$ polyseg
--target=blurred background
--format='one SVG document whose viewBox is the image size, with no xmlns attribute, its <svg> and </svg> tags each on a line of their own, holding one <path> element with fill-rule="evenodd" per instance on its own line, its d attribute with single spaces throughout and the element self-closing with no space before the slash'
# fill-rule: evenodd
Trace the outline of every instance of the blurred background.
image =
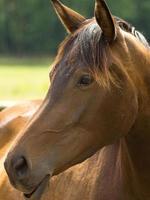
<svg viewBox="0 0 150 200">
<path fill-rule="evenodd" d="M 35 99 L 43 98 L 47 90 L 49 83 L 48 73 L 50 69 L 50 65 L 57 51 L 58 45 L 63 39 L 66 34 L 51 5 L 49 0 L 0 0 L 0 101 L 9 100 Z M 150 39 L 150 25 L 149 20 L 150 4 L 150 0 L 122 0 L 118 1 L 110 0 L 106 0 L 113 14 L 123 18 L 132 23 L 135 27 L 145 35 L 148 40 Z M 94 4 L 94 0 L 61 0 L 67 5 L 76 10 L 88 18 L 93 17 Z"/>
</svg>

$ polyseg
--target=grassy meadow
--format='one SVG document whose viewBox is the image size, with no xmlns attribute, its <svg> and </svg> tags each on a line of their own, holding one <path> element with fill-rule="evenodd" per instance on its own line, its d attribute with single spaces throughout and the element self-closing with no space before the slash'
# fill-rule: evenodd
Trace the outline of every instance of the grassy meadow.
<svg viewBox="0 0 150 200">
<path fill-rule="evenodd" d="M 38 58 L 21 58 L 5 57 L 1 57 L 0 60 L 0 101 L 16 101 L 33 99 L 37 99 L 44 98 L 45 95 L 47 91 L 49 84 L 49 78 L 48 74 L 50 69 L 50 65 L 52 61 L 52 59 L 47 57 L 47 58 L 40 57 Z"/>
</svg>

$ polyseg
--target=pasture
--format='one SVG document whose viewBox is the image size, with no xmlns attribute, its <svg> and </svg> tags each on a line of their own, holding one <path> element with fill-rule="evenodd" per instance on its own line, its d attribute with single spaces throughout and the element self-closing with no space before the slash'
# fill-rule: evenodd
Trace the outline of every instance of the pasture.
<svg viewBox="0 0 150 200">
<path fill-rule="evenodd" d="M 23 100 L 44 98 L 44 96 L 46 93 L 49 83 L 49 78 L 48 74 L 50 69 L 50 65 L 52 61 L 52 59 L 47 57 L 37 58 L 38 57 L 30 58 L 23 58 L 5 57 L 1 57 L 0 60 L 0 101 L 8 101 L 13 100 L 18 101 Z"/>
</svg>

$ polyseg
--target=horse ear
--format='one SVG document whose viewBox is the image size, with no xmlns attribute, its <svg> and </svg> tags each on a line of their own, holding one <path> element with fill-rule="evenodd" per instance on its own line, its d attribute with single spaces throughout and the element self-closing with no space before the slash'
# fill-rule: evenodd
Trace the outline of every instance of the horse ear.
<svg viewBox="0 0 150 200">
<path fill-rule="evenodd" d="M 104 36 L 107 41 L 110 42 L 114 41 L 116 37 L 116 29 L 114 19 L 111 13 L 108 8 L 107 4 L 106 4 L 105 0 L 96 0 L 95 7 L 95 15 L 97 23 L 98 23 L 102 30 Z"/>
<path fill-rule="evenodd" d="M 62 4 L 59 0 L 51 0 L 56 11 L 56 12 L 60 19 L 63 24 L 69 33 L 73 33 L 74 31 L 78 29 L 82 22 L 84 22 L 86 19 L 82 16 L 76 12 Z"/>
</svg>

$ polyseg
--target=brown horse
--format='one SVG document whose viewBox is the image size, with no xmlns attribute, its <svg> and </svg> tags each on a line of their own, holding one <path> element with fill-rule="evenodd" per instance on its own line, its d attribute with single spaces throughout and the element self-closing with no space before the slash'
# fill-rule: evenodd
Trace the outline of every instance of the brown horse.
<svg viewBox="0 0 150 200">
<path fill-rule="evenodd" d="M 70 33 L 68 37 L 61 46 L 53 68 L 50 74 L 51 84 L 47 95 L 43 103 L 27 125 L 21 132 L 15 141 L 11 149 L 5 162 L 5 167 L 9 177 L 10 181 L 14 187 L 24 193 L 25 199 L 40 199 L 45 190 L 50 177 L 56 175 L 94 155 L 98 154 L 98 163 L 96 172 L 90 177 L 93 184 L 92 190 L 87 198 L 81 195 L 78 199 L 107 200 L 111 199 L 118 200 L 134 200 L 139 199 L 143 200 L 150 199 L 150 193 L 149 189 L 150 185 L 150 158 L 149 160 L 150 146 L 149 134 L 150 126 L 150 116 L 149 105 L 150 101 L 149 86 L 150 71 L 149 67 L 150 63 L 150 53 L 148 45 L 142 35 L 132 29 L 126 24 L 112 16 L 103 0 L 97 0 L 95 7 L 95 19 L 88 20 L 64 6 L 57 0 L 53 1 L 56 10 L 67 29 Z M 88 169 L 86 175 L 87 177 L 90 169 Z M 69 199 L 75 199 L 72 195 Z"/>
<path fill-rule="evenodd" d="M 99 180 L 99 176 L 95 175 L 99 173 L 99 166 L 101 163 L 101 153 L 105 151 L 104 149 L 95 154 L 95 155 L 91 157 L 84 162 L 69 169 L 65 172 L 52 178 L 49 184 L 48 192 L 44 194 L 42 200 L 47 200 L 51 199 L 56 200 L 63 200 L 61 199 L 70 200 L 79 200 L 82 195 L 82 199 L 90 200 L 92 199 L 95 186 Z M 19 132 L 32 117 L 35 112 L 40 105 L 42 101 L 33 101 L 29 102 L 26 102 L 7 109 L 0 113 L 0 150 L 1 148 L 0 155 L 1 162 L 0 165 L 0 172 L 1 176 L 0 187 L 0 199 L 9 200 L 22 200 L 24 199 L 21 193 L 13 188 L 10 184 L 7 176 L 3 168 L 3 161 L 5 158 L 6 151 L 7 153 L 10 148 L 11 144 Z"/>
<path fill-rule="evenodd" d="M 15 139 L 21 129 L 22 129 L 29 119 L 37 109 L 42 101 L 33 101 L 31 102 L 25 102 L 4 110 L 5 111 L 0 112 L 0 174 L 1 178 L 0 185 L 0 199 L 3 200 L 23 200 L 22 196 L 20 192 L 13 189 L 8 180 L 7 176 L 3 167 L 3 161 L 5 160 L 7 152 L 8 152 L 10 148 L 12 143 Z"/>
<path fill-rule="evenodd" d="M 10 148 L 11 144 L 17 135 L 20 131 L 31 118 L 37 109 L 40 105 L 42 101 L 32 101 L 26 102 L 4 110 L 3 112 L 0 112 L 0 157 L 1 162 L 0 165 L 0 172 L 1 176 L 0 187 L 0 200 L 22 200 L 24 199 L 21 193 L 13 188 L 10 184 L 7 176 L 3 168 L 3 160 L 5 159 L 5 155 Z M 49 197 L 55 200 L 60 200 L 64 199 L 68 200 L 73 199 L 71 200 L 80 199 L 81 194 L 84 199 L 91 199 L 91 192 L 94 185 L 95 180 L 91 181 L 93 177 L 93 174 L 97 174 L 97 167 L 100 161 L 99 156 L 99 152 L 97 154 L 81 164 L 72 168 L 61 174 L 56 177 L 52 178 L 48 192 L 43 196 L 42 200 L 49 200 Z M 76 192 L 77 186 L 78 188 L 78 192 Z M 87 175 L 88 172 L 88 177 Z"/>
<path fill-rule="evenodd" d="M 43 194 L 42 200 L 47 200 L 51 199 L 56 200 L 63 200 L 61 199 L 70 200 L 79 200 L 81 196 L 82 198 L 87 200 L 91 200 L 93 196 L 93 192 L 99 178 L 99 177 L 95 175 L 99 173 L 99 166 L 101 162 L 101 154 L 102 150 L 91 157 L 84 162 L 81 163 L 56 176 L 51 179 L 47 193 Z M 32 117 L 41 103 L 41 101 L 33 101 L 29 102 L 26 102 L 7 109 L 0 113 L 0 138 L 1 143 L 0 150 L 1 154 L 0 159 L 1 159 L 0 170 L 1 177 L 0 186 L 0 199 L 9 200 L 24 200 L 23 195 L 18 191 L 13 188 L 10 184 L 7 176 L 3 168 L 3 161 L 5 158 L 6 151 L 7 153 L 10 148 L 11 144 L 19 132 Z"/>
</svg>

